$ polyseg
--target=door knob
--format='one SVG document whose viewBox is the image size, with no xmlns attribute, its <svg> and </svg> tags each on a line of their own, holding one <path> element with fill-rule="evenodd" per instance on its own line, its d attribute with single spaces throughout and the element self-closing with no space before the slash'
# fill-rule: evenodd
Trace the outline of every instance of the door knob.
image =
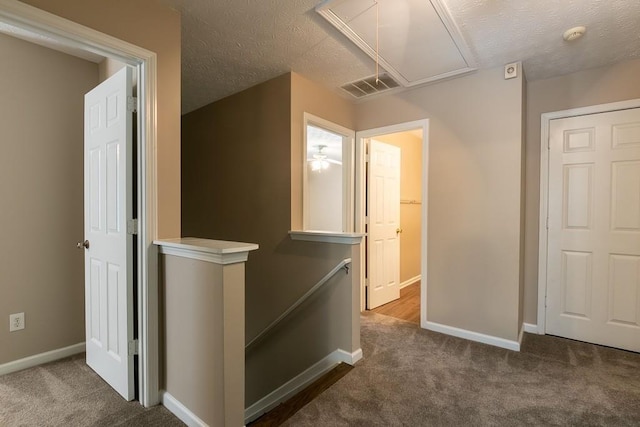
<svg viewBox="0 0 640 427">
<path fill-rule="evenodd" d="M 84 249 L 89 249 L 90 245 L 90 242 L 87 240 L 85 240 L 85 241 L 77 243 L 77 248 L 79 249 L 86 248 Z"/>
<path fill-rule="evenodd" d="M 396 231 L 397 234 L 399 234 L 403 232 L 403 229 L 401 228 L 397 228 Z"/>
</svg>

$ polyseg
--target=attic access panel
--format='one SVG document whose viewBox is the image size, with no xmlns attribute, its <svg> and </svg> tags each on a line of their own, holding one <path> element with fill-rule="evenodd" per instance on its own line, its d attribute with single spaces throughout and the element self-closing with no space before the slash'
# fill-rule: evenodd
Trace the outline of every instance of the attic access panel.
<svg viewBox="0 0 640 427">
<path fill-rule="evenodd" d="M 408 87 L 443 79 L 475 70 L 475 65 L 468 48 L 442 0 L 350 0 L 328 0 L 317 7 L 316 11 L 344 34 L 373 59 L 376 60 L 376 27 L 379 35 L 379 65 L 404 86 Z"/>
</svg>

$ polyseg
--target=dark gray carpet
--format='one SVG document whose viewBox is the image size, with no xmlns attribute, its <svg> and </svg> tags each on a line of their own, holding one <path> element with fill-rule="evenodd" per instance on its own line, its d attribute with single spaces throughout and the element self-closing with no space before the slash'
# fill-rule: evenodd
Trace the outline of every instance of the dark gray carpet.
<svg viewBox="0 0 640 427">
<path fill-rule="evenodd" d="M 84 354 L 76 356 L 0 377 L 0 426 L 6 427 L 24 426 L 184 426 L 184 424 L 163 407 L 144 408 L 137 402 L 126 402 L 85 364 Z"/>
<path fill-rule="evenodd" d="M 522 351 L 518 353 L 423 330 L 413 324 L 377 314 L 368 313 L 362 316 L 362 343 L 364 358 L 353 370 L 287 421 L 284 426 L 519 426 L 527 425 L 640 426 L 640 354 L 617 350 L 554 337 L 525 334 Z"/>
</svg>

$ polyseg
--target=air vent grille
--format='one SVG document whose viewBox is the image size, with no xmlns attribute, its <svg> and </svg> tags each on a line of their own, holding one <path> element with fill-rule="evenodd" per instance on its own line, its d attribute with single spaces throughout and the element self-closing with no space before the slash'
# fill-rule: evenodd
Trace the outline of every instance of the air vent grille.
<svg viewBox="0 0 640 427">
<path fill-rule="evenodd" d="M 400 84 L 387 74 L 383 74 L 378 77 L 378 82 L 376 82 L 376 76 L 368 77 L 364 79 L 345 84 L 341 88 L 356 98 L 361 98 L 383 92 L 400 86 Z"/>
</svg>

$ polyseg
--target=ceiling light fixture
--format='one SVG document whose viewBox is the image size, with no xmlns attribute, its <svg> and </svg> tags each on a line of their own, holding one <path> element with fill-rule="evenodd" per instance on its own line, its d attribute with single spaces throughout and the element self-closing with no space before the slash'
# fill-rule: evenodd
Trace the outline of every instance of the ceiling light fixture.
<svg viewBox="0 0 640 427">
<path fill-rule="evenodd" d="M 587 29 L 583 26 L 576 26 L 578 27 L 574 27 L 567 30 L 563 33 L 563 39 L 566 41 L 572 41 L 577 39 L 583 36 L 586 30 Z"/>
<path fill-rule="evenodd" d="M 327 159 L 327 155 L 323 153 L 323 149 L 327 147 L 324 145 L 318 145 L 318 153 L 313 154 L 313 159 L 310 159 L 311 166 L 311 170 L 317 172 L 321 172 L 329 168 L 330 164 Z"/>
</svg>

